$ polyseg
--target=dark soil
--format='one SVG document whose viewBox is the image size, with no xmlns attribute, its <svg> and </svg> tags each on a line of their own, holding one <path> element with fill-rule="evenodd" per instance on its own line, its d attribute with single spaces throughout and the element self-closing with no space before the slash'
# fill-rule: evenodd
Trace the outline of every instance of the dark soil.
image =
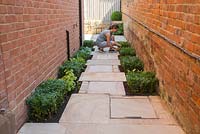
<svg viewBox="0 0 200 134">
<path fill-rule="evenodd" d="M 120 72 L 124 72 L 124 70 L 122 66 L 120 65 L 119 67 L 118 65 Z"/>
</svg>

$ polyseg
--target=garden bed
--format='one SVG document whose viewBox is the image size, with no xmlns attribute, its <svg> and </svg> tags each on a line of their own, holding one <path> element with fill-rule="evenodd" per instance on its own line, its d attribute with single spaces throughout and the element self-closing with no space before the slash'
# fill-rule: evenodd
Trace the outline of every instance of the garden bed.
<svg viewBox="0 0 200 134">
<path fill-rule="evenodd" d="M 90 48 L 86 46 L 80 48 L 80 50 L 75 53 L 73 57 L 68 60 L 65 61 L 64 64 L 59 67 L 58 75 L 58 79 L 49 79 L 44 81 L 39 85 L 36 87 L 35 92 L 31 94 L 32 95 L 28 97 L 26 101 L 28 108 L 28 122 L 49 123 L 58 123 L 66 106 L 70 98 L 73 93 L 78 93 L 81 84 L 78 80 L 82 72 L 84 72 L 86 65 L 87 60 L 91 58 L 91 49 L 92 45 L 88 44 L 91 46 Z"/>
<path fill-rule="evenodd" d="M 157 95 L 158 84 L 158 80 L 155 76 L 155 73 L 151 72 L 148 72 L 144 71 L 144 65 L 142 61 L 137 57 L 135 49 L 131 47 L 131 44 L 127 42 L 119 42 L 122 46 L 121 50 L 118 52 L 120 53 L 119 57 L 121 65 L 119 68 L 121 72 L 125 72 L 127 81 L 127 82 L 122 83 L 124 84 L 125 91 L 127 96 L 135 96 L 133 95 L 142 96 Z"/>
</svg>

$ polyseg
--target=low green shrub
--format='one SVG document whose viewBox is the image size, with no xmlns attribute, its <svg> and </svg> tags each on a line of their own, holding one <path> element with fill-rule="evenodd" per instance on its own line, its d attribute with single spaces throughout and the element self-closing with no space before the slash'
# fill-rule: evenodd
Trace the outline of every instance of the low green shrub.
<svg viewBox="0 0 200 134">
<path fill-rule="evenodd" d="M 60 79 L 64 80 L 66 87 L 69 92 L 75 89 L 76 84 L 75 80 L 76 82 L 77 77 L 74 75 L 73 70 L 68 70 L 70 71 L 66 70 L 64 71 L 65 73 L 65 75 Z"/>
<path fill-rule="evenodd" d="M 86 65 L 86 60 L 80 57 L 76 57 L 78 58 L 70 58 L 70 60 L 65 61 L 65 63 L 59 67 L 58 76 L 58 78 L 62 78 L 65 74 L 65 70 L 73 70 L 73 72 L 77 78 L 79 77 L 84 70 L 86 66 L 85 63 Z"/>
<path fill-rule="evenodd" d="M 130 47 L 122 47 L 119 52 L 120 54 L 120 56 L 129 56 L 127 55 L 132 56 L 136 56 L 136 53 L 134 49 Z"/>
<path fill-rule="evenodd" d="M 124 71 L 124 72 L 133 71 L 131 70 L 143 71 L 144 69 L 144 64 L 143 63 L 138 57 L 134 56 L 121 56 L 120 59 L 121 65 Z"/>
<path fill-rule="evenodd" d="M 73 58 L 82 58 L 86 60 L 88 60 L 89 59 L 91 55 L 90 56 L 91 52 L 91 48 L 87 47 L 81 47 L 80 50 L 79 50 L 74 54 Z"/>
<path fill-rule="evenodd" d="M 94 44 L 94 41 L 92 40 L 84 40 L 83 45 L 83 47 L 86 47 L 93 48 Z"/>
<path fill-rule="evenodd" d="M 122 19 L 122 13 L 119 11 L 114 11 L 111 16 L 111 20 L 114 21 L 121 21 Z"/>
<path fill-rule="evenodd" d="M 131 47 L 131 44 L 129 42 L 125 41 L 120 41 L 117 43 L 121 44 L 121 47 Z"/>
<path fill-rule="evenodd" d="M 120 27 L 118 29 L 118 31 L 113 33 L 115 35 L 124 35 L 123 23 L 117 25 Z"/>
<path fill-rule="evenodd" d="M 158 80 L 155 76 L 155 73 L 151 72 L 141 72 L 129 71 L 126 76 L 127 80 L 128 87 L 131 92 L 136 94 L 140 94 L 144 95 L 145 94 L 151 94 L 151 95 L 156 93 L 156 90 L 158 86 Z"/>
<path fill-rule="evenodd" d="M 64 100 L 64 96 L 68 91 L 66 87 L 65 82 L 62 80 L 48 80 L 46 81 L 45 81 L 38 86 L 35 91 L 29 98 L 27 98 L 26 102 L 28 106 L 28 111 L 29 119 L 32 121 L 44 121 L 48 119 L 54 114 L 56 113 L 59 107 L 62 103 Z"/>
</svg>

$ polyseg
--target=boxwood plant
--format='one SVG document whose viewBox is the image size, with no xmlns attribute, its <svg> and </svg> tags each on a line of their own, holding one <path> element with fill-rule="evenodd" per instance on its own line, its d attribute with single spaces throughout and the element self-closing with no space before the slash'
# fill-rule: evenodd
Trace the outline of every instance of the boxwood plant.
<svg viewBox="0 0 200 134">
<path fill-rule="evenodd" d="M 121 44 L 121 47 L 131 47 L 131 44 L 129 42 L 125 41 L 120 41 L 117 43 Z"/>
<path fill-rule="evenodd" d="M 78 51 L 74 54 L 73 58 L 83 58 L 84 60 L 88 60 L 89 59 L 91 55 L 90 56 L 91 52 L 91 48 L 87 47 L 81 47 L 79 51 Z"/>
<path fill-rule="evenodd" d="M 158 80 L 155 76 L 155 73 L 151 72 L 143 72 L 129 71 L 126 76 L 127 80 L 128 88 L 133 94 L 137 94 L 146 95 L 144 94 L 152 95 L 156 93 L 156 90 L 158 86 Z"/>
<path fill-rule="evenodd" d="M 29 119 L 32 121 L 36 121 L 38 122 L 47 120 L 52 117 L 52 115 L 56 113 L 61 105 L 64 101 L 65 95 L 69 92 L 75 89 L 76 81 L 75 83 L 76 78 L 72 70 L 68 70 L 70 71 L 65 70 L 65 75 L 60 79 L 50 79 L 41 83 L 36 89 L 34 93 L 26 100 L 28 107 L 29 110 L 28 111 Z"/>
<path fill-rule="evenodd" d="M 120 59 L 121 65 L 125 73 L 126 72 L 127 73 L 129 71 L 135 70 L 139 71 L 143 71 L 144 69 L 144 64 L 143 63 L 138 57 L 134 56 L 121 56 Z"/>
<path fill-rule="evenodd" d="M 121 21 L 122 19 L 122 13 L 119 11 L 114 11 L 111 15 L 111 20 L 114 21 Z"/>
<path fill-rule="evenodd" d="M 135 50 L 133 48 L 129 47 L 122 47 L 119 52 L 120 54 L 120 56 L 127 56 L 127 55 L 131 56 L 135 56 L 136 54 Z"/>
<path fill-rule="evenodd" d="M 92 48 L 94 45 L 93 46 L 94 42 L 93 40 L 84 40 L 83 45 L 83 47 L 87 47 Z"/>
<path fill-rule="evenodd" d="M 63 80 L 47 80 L 42 83 L 37 87 L 35 92 L 27 99 L 28 111 L 29 119 L 32 121 L 44 121 L 48 119 L 54 114 L 55 114 L 59 107 L 62 103 L 64 100 L 64 96 L 67 92 L 67 89 Z"/>
</svg>

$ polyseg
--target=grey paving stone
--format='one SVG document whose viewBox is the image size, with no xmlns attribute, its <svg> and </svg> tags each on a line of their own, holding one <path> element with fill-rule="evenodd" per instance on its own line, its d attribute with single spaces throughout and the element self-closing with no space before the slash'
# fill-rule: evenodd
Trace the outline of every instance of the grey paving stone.
<svg viewBox="0 0 200 134">
<path fill-rule="evenodd" d="M 156 114 L 148 98 L 136 98 L 134 99 L 130 98 L 126 98 L 120 97 L 122 98 L 112 98 L 111 101 L 111 117 L 114 118 L 157 118 Z"/>
<path fill-rule="evenodd" d="M 86 72 L 111 72 L 109 73 L 114 72 L 120 72 L 119 68 L 117 67 L 119 66 L 105 65 L 93 65 L 91 66 L 92 65 L 88 66 L 87 67 L 85 71 Z"/>
<path fill-rule="evenodd" d="M 125 73 L 120 72 L 118 73 L 90 73 L 84 72 L 81 74 L 81 78 L 80 76 L 79 81 L 94 81 L 99 82 L 97 81 L 102 82 L 119 82 L 126 81 Z"/>
<path fill-rule="evenodd" d="M 66 133 L 67 134 L 185 134 L 183 130 L 178 126 L 162 125 L 139 125 L 121 124 L 65 124 L 66 128 L 67 128 Z"/>
<path fill-rule="evenodd" d="M 109 119 L 109 96 L 107 95 L 100 95 L 78 94 L 73 94 L 70 99 L 65 109 L 59 122 L 62 123 L 107 123 Z"/>
<path fill-rule="evenodd" d="M 21 129 L 19 130 L 18 134 L 66 134 L 65 131 L 66 131 L 66 127 L 61 125 L 57 123 L 25 123 Z"/>
<path fill-rule="evenodd" d="M 103 94 L 118 95 L 125 95 L 125 90 L 123 84 L 123 82 L 83 82 L 83 84 L 81 86 L 79 93 L 84 93 L 99 94 Z"/>
<path fill-rule="evenodd" d="M 118 55 L 120 54 L 116 53 L 95 53 L 92 58 L 92 60 L 118 60 Z"/>
<path fill-rule="evenodd" d="M 118 59 L 114 60 L 110 60 L 106 59 L 108 60 L 88 60 L 86 65 L 117 65 L 115 66 L 120 65 L 120 61 Z"/>
</svg>

